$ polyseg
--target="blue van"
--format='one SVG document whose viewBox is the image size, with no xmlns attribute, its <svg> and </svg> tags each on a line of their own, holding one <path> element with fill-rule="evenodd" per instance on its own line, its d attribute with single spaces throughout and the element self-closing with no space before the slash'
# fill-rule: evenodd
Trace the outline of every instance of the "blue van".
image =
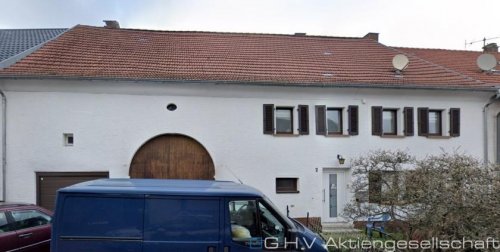
<svg viewBox="0 0 500 252">
<path fill-rule="evenodd" d="M 92 252 L 96 251 L 117 252 L 146 252 L 161 251 L 184 252 L 188 251 L 227 252 L 260 251 L 327 251 L 324 241 L 317 235 L 297 222 L 281 214 L 266 196 L 257 190 L 248 186 L 232 182 L 218 181 L 135 179 L 101 179 L 82 183 L 58 190 L 52 235 L 51 252 Z"/>
</svg>

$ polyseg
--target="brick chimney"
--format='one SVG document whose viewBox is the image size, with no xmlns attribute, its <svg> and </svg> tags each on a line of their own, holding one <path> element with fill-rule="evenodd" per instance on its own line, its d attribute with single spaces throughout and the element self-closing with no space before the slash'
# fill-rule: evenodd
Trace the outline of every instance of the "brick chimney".
<svg viewBox="0 0 500 252">
<path fill-rule="evenodd" d="M 105 21 L 105 26 L 104 26 L 105 28 L 114 29 L 120 29 L 120 26 L 118 21 L 114 20 L 103 20 L 104 23 Z"/>
<path fill-rule="evenodd" d="M 498 45 L 495 43 L 490 43 L 486 45 L 483 48 L 484 53 L 498 53 Z"/>
<path fill-rule="evenodd" d="M 379 33 L 373 33 L 371 32 L 367 34 L 362 38 L 364 38 L 373 40 L 377 42 L 379 41 Z"/>
</svg>

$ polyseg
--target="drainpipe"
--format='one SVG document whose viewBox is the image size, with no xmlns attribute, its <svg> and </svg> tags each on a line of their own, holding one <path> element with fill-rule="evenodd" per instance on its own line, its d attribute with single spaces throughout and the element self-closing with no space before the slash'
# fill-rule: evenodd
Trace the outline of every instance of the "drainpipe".
<svg viewBox="0 0 500 252">
<path fill-rule="evenodd" d="M 6 201 L 6 177 L 7 151 L 7 143 L 6 139 L 7 133 L 6 135 L 7 128 L 6 130 L 7 122 L 6 124 L 7 116 L 6 117 L 7 109 L 7 100 L 6 96 L 2 90 L 0 90 L 0 94 L 2 101 L 2 144 L 1 142 L 2 148 L 2 198 L 0 202 L 2 202 Z"/>
<path fill-rule="evenodd" d="M 484 105 L 483 110 L 483 123 L 484 143 L 484 164 L 488 164 L 489 163 L 488 144 L 488 117 L 487 115 L 488 107 L 492 104 L 497 100 L 500 99 L 500 88 L 495 95 L 489 99 L 488 103 Z"/>
</svg>

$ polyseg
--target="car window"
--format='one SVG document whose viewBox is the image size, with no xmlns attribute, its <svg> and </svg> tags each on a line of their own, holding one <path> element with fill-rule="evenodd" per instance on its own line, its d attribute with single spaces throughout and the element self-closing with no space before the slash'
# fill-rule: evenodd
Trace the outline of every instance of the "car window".
<svg viewBox="0 0 500 252">
<path fill-rule="evenodd" d="M 50 216 L 41 212 L 37 210 L 13 210 L 15 211 L 11 211 L 11 214 L 15 222 L 14 221 L 14 226 L 16 230 L 29 228 L 49 224 L 51 220 Z"/>
<path fill-rule="evenodd" d="M 9 225 L 5 212 L 0 212 L 0 233 L 12 231 L 11 225 Z"/>
<path fill-rule="evenodd" d="M 275 215 L 264 205 L 254 200 L 238 200 L 229 202 L 229 209 L 231 225 L 231 232 L 233 241 L 254 248 L 262 248 L 263 242 L 275 248 L 284 246 L 286 231 L 285 225 L 283 225 Z"/>
</svg>

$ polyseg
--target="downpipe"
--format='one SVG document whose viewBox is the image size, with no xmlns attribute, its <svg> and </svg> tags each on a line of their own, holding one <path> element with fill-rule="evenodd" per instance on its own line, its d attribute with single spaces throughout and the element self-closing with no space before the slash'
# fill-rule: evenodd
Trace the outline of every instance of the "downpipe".
<svg viewBox="0 0 500 252">
<path fill-rule="evenodd" d="M 488 117 L 487 113 L 488 111 L 488 107 L 495 102 L 500 99 L 500 90 L 498 90 L 496 94 L 489 99 L 488 103 L 483 106 L 483 132 L 484 142 L 484 164 L 488 164 L 489 163 L 488 138 Z"/>
<path fill-rule="evenodd" d="M 7 133 L 6 135 L 7 130 L 6 125 L 7 127 L 7 122 L 6 124 L 7 118 L 6 114 L 7 112 L 7 99 L 5 93 L 1 90 L 0 89 L 0 94 L 2 101 L 2 144 L 1 142 L 2 148 L 2 198 L 0 202 L 5 202 L 6 200 L 6 177 L 7 171 L 6 167 L 7 163 L 7 140 L 6 142 Z"/>
</svg>

